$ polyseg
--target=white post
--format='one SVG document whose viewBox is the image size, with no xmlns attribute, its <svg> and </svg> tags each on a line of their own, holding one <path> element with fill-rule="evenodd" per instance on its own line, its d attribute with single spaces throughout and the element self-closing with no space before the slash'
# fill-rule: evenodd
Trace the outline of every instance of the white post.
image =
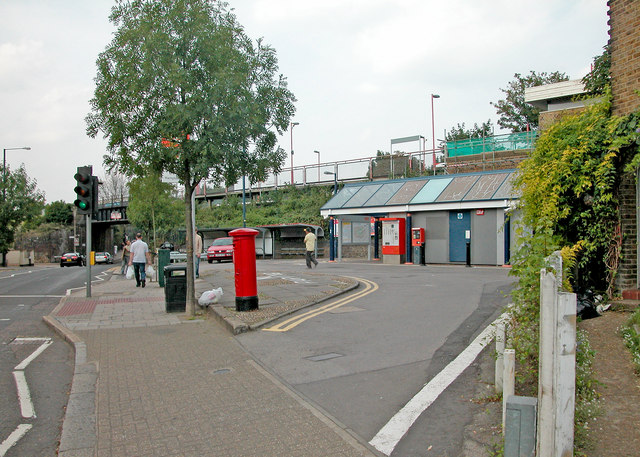
<svg viewBox="0 0 640 457">
<path fill-rule="evenodd" d="M 570 293 L 558 292 L 562 279 L 562 260 L 559 253 L 554 253 L 549 260 L 556 270 L 555 274 L 541 270 L 540 295 L 540 328 L 537 448 L 536 456 L 563 457 L 573 455 L 574 416 L 575 412 L 575 364 L 576 342 L 576 295 Z"/>
<path fill-rule="evenodd" d="M 501 393 L 503 390 L 504 359 L 506 333 L 504 321 L 499 321 L 496 325 L 495 341 L 496 345 L 496 352 L 495 377 L 495 389 L 496 393 Z"/>
<path fill-rule="evenodd" d="M 574 439 L 575 391 L 576 330 L 576 295 L 572 293 L 559 293 L 556 322 L 556 343 L 554 357 L 554 376 L 555 408 L 554 414 L 556 418 L 555 437 L 555 456 L 559 457 L 573 455 Z"/>
<path fill-rule="evenodd" d="M 540 289 L 540 326 L 538 398 L 537 451 L 536 455 L 552 457 L 554 446 L 555 417 L 553 404 L 554 390 L 553 378 L 554 374 L 553 353 L 554 349 L 553 338 L 555 331 L 554 311 L 556 307 L 557 292 L 555 274 L 541 270 Z"/>
<path fill-rule="evenodd" d="M 507 401 L 509 397 L 515 394 L 515 349 L 506 349 L 504 352 L 503 394 L 502 423 L 502 429 L 504 434 L 506 422 L 506 411 Z"/>
</svg>

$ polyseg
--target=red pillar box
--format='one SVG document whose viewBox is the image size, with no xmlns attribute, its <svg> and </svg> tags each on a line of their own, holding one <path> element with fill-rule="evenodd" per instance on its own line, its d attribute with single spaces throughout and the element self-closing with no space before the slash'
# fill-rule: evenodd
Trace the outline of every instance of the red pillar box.
<svg viewBox="0 0 640 457">
<path fill-rule="evenodd" d="M 234 230 L 228 233 L 233 237 L 233 245 L 234 249 L 233 258 L 235 273 L 236 311 L 250 311 L 258 308 L 255 239 L 259 232 L 257 230 L 244 228 Z"/>
</svg>

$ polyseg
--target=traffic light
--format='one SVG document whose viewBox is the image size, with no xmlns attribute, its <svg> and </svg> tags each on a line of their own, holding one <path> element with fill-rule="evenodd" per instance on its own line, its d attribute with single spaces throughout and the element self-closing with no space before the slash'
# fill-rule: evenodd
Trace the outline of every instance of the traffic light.
<svg viewBox="0 0 640 457">
<path fill-rule="evenodd" d="M 74 177 L 77 184 L 74 190 L 77 195 L 77 199 L 73 203 L 78 209 L 79 214 L 91 215 L 93 213 L 94 189 L 94 178 L 92 175 L 92 167 L 90 166 L 77 167 L 77 172 Z"/>
</svg>

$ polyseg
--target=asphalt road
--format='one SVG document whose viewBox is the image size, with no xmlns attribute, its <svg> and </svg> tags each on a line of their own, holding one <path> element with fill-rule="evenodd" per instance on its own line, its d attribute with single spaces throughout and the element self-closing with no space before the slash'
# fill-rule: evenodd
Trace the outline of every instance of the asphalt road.
<svg viewBox="0 0 640 457">
<path fill-rule="evenodd" d="M 501 291 L 509 291 L 512 283 L 507 270 L 499 267 L 430 266 L 395 266 L 365 263 L 339 263 L 322 263 L 317 270 L 364 279 L 376 285 L 376 289 L 358 299 L 307 320 L 285 332 L 260 331 L 239 335 L 237 340 L 262 363 L 301 393 L 361 437 L 369 440 L 430 380 L 450 362 L 486 327 L 498 317 L 508 302 L 508 297 Z M 469 400 L 460 401 L 459 392 L 473 376 L 474 367 L 470 367 L 438 399 L 433 406 L 423 413 L 397 445 L 391 456 L 409 456 L 459 455 L 462 448 L 462 431 L 469 418 Z"/>
<path fill-rule="evenodd" d="M 69 288 L 84 287 L 87 269 L 79 267 L 60 267 L 56 265 L 0 269 L 0 397 L 4 399 L 0 403 L 0 457 L 27 456 L 51 456 L 56 454 L 64 411 L 68 398 L 74 366 L 74 356 L 72 348 L 49 329 L 42 320 L 42 316 L 49 314 Z M 30 396 L 34 417 L 23 417 L 26 393 Z M 24 379 L 28 390 L 21 390 L 22 402 L 19 398 L 15 372 Z M 18 370 L 19 365 L 43 346 L 42 352 L 23 368 Z M 92 276 L 98 275 L 109 267 L 103 265 L 92 267 Z"/>
</svg>

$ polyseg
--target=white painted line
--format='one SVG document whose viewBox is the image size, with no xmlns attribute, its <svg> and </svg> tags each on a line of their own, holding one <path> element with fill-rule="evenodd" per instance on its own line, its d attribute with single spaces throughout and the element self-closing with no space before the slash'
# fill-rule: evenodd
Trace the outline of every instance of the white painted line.
<svg viewBox="0 0 640 457">
<path fill-rule="evenodd" d="M 12 447 L 32 428 L 32 424 L 21 424 L 0 444 L 0 457 L 4 457 L 8 450 Z"/>
<path fill-rule="evenodd" d="M 26 380 L 26 378 L 23 371 L 14 371 L 13 374 L 16 383 L 17 389 L 18 397 L 20 404 L 21 414 L 23 418 L 35 418 L 35 411 L 32 403 L 28 386 Z"/>
<path fill-rule="evenodd" d="M 44 341 L 30 356 L 25 359 L 18 365 L 13 369 L 18 370 L 23 370 L 38 356 L 48 347 L 53 343 L 49 337 L 44 339 L 31 339 L 31 341 Z M 20 340 L 28 340 L 24 338 Z"/>
<path fill-rule="evenodd" d="M 61 298 L 64 296 L 62 295 L 0 295 L 0 298 Z"/>
<path fill-rule="evenodd" d="M 472 343 L 440 372 L 397 413 L 391 419 L 374 437 L 369 443 L 385 455 L 390 455 L 398 443 L 418 418 L 438 397 L 476 358 L 493 337 L 495 332 L 495 324 L 506 317 L 502 315 L 478 335 Z"/>
</svg>

